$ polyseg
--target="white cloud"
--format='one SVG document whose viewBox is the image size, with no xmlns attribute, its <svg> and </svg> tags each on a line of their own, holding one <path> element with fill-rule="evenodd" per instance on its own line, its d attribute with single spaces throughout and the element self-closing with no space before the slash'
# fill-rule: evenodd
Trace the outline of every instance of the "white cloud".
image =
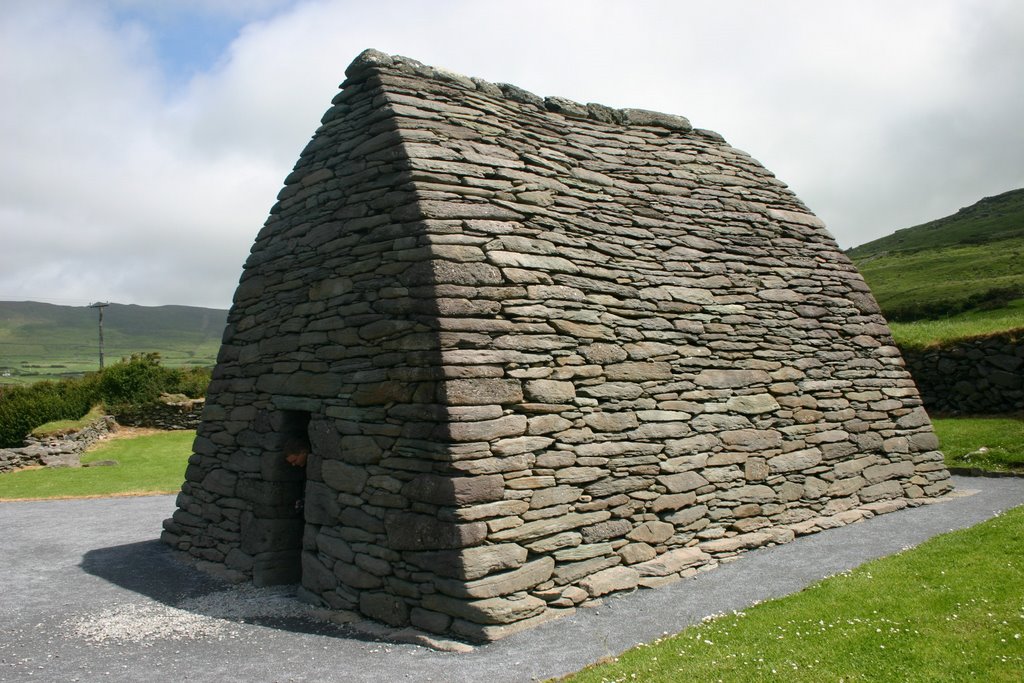
<svg viewBox="0 0 1024 683">
<path fill-rule="evenodd" d="M 164 70 L 159 40 L 161 6 L 134 0 L 108 0 L 108 4 L 53 0 L 0 8 L 0 87 L 11 96 L 0 110 L 0 298 L 99 300 L 227 306 L 247 251 L 288 171 L 326 109 L 347 64 L 361 49 L 372 47 L 549 95 L 680 113 L 751 153 L 788 183 L 828 224 L 845 247 L 951 212 L 987 194 L 1023 186 L 1024 92 L 1019 76 L 1024 63 L 1024 4 L 1008 0 L 977 4 L 966 0 L 715 2 L 637 1 L 406 2 L 189 0 L 176 11 L 248 22 L 214 62 L 186 81 Z"/>
</svg>

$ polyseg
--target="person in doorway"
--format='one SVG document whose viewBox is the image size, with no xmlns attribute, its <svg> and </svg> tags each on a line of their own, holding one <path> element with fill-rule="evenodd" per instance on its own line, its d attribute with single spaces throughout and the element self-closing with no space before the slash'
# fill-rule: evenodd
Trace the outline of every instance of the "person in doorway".
<svg viewBox="0 0 1024 683">
<path fill-rule="evenodd" d="M 301 436 L 289 436 L 285 441 L 284 446 L 285 460 L 291 465 L 295 467 L 304 467 L 307 461 L 310 449 L 309 440 Z"/>
<path fill-rule="evenodd" d="M 307 437 L 300 435 L 293 435 L 286 438 L 283 447 L 286 462 L 294 467 L 305 467 L 307 462 L 310 450 L 310 444 Z M 296 512 L 301 514 L 304 507 L 304 498 L 300 497 L 296 501 L 294 505 Z"/>
</svg>

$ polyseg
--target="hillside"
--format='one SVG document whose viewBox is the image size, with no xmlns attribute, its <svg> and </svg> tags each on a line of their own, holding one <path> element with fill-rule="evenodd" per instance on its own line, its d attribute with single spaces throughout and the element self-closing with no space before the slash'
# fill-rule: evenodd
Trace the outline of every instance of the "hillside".
<svg viewBox="0 0 1024 683">
<path fill-rule="evenodd" d="M 31 302 L 0 302 L 0 383 L 23 383 L 98 370 L 98 317 L 96 309 Z M 112 304 L 105 308 L 103 321 L 105 356 L 108 364 L 136 352 L 159 352 L 165 366 L 214 365 L 228 311 L 184 306 L 147 307 L 134 305 Z"/>
<path fill-rule="evenodd" d="M 1020 308 L 1010 306 L 1011 302 L 1024 298 L 1024 188 L 984 199 L 949 216 L 920 225 L 900 230 L 890 235 L 846 251 L 861 271 L 889 320 L 902 321 L 942 318 L 968 311 L 997 310 L 1010 307 L 1019 312 Z"/>
<path fill-rule="evenodd" d="M 1024 188 L 981 199 L 973 205 L 962 208 L 952 215 L 912 227 L 897 230 L 892 234 L 847 250 L 847 255 L 856 262 L 900 252 L 908 252 L 952 246 L 989 243 L 1007 239 L 1024 237 Z"/>
</svg>

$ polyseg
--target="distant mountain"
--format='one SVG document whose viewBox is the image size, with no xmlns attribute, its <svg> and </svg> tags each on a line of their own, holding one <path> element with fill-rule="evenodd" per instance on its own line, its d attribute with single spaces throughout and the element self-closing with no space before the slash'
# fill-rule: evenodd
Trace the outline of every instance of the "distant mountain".
<svg viewBox="0 0 1024 683">
<path fill-rule="evenodd" d="M 95 308 L 63 306 L 34 302 L 0 302 L 0 382 L 19 383 L 80 373 L 98 369 L 98 314 Z M 227 310 L 182 306 L 147 307 L 134 305 L 111 304 L 103 309 L 104 350 L 107 365 L 133 353 L 159 352 L 165 365 L 173 366 L 214 364 L 227 316 Z"/>
<path fill-rule="evenodd" d="M 941 317 L 969 310 L 1001 308 L 1016 300 L 1024 298 L 1024 188 L 983 199 L 948 216 L 920 225 L 899 230 L 890 235 L 853 248 L 846 252 L 862 272 L 887 317 L 892 320 L 910 320 Z"/>
</svg>

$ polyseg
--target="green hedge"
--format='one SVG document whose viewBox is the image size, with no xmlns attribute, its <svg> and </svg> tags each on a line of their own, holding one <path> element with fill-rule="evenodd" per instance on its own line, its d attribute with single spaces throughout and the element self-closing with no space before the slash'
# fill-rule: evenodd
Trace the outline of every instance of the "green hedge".
<svg viewBox="0 0 1024 683">
<path fill-rule="evenodd" d="M 159 353 L 133 354 L 99 373 L 90 374 L 80 379 L 70 379 L 57 382 L 45 381 L 30 385 L 0 388 L 0 447 L 19 447 L 32 430 L 45 423 L 57 420 L 73 420 L 82 417 L 97 403 L 110 407 L 152 403 L 163 393 L 181 393 L 193 398 L 203 397 L 210 378 L 209 370 L 202 368 L 173 369 L 160 366 Z"/>
<path fill-rule="evenodd" d="M 28 386 L 5 387 L 0 392 L 0 447 L 20 447 L 26 435 L 38 426 L 54 420 L 76 419 L 87 413 L 94 403 L 96 392 L 96 379 L 90 376 L 81 380 L 63 380 L 59 382 L 44 381 Z"/>
</svg>

